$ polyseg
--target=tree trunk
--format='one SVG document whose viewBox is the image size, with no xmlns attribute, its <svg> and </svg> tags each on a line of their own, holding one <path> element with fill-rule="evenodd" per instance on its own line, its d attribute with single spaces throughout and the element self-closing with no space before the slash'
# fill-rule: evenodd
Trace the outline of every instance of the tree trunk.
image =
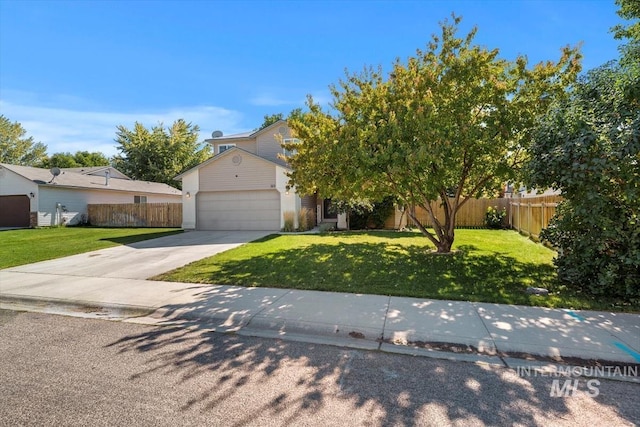
<svg viewBox="0 0 640 427">
<path fill-rule="evenodd" d="M 450 231 L 446 229 L 443 232 L 443 237 L 441 238 L 436 246 L 437 248 L 437 253 L 447 253 L 451 252 L 451 248 L 454 242 L 454 234 L 453 230 Z"/>
<path fill-rule="evenodd" d="M 435 236 L 427 230 L 417 219 L 411 208 L 407 212 L 408 216 L 422 233 L 425 236 L 435 245 L 438 253 L 450 253 L 454 241 L 455 231 L 453 224 L 455 224 L 455 218 L 457 211 L 447 217 L 447 221 L 443 225 L 436 220 L 431 222 L 436 234 Z M 431 217 L 435 219 L 435 216 L 431 210 Z"/>
<path fill-rule="evenodd" d="M 440 228 L 438 233 L 439 239 L 439 243 L 436 245 L 438 253 L 450 253 L 455 237 L 455 223 L 457 211 L 457 199 L 453 207 L 451 205 L 444 191 L 441 197 L 443 197 L 442 204 L 445 216 L 445 220 L 444 224 L 439 224 Z"/>
</svg>

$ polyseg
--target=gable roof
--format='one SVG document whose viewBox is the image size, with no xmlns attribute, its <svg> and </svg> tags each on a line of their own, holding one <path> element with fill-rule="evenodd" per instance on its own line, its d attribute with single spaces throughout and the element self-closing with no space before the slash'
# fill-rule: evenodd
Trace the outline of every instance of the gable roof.
<svg viewBox="0 0 640 427">
<path fill-rule="evenodd" d="M 257 155 L 248 151 L 234 146 L 226 150 L 222 153 L 216 155 L 203 162 L 188 170 L 174 177 L 174 180 L 181 180 L 183 176 L 187 175 L 194 171 L 203 167 L 234 152 L 238 152 L 239 151 L 247 155 L 260 160 L 269 164 L 291 171 L 291 168 L 287 166 L 273 161 Z"/>
<path fill-rule="evenodd" d="M 114 191 L 121 191 L 147 193 L 171 195 L 181 195 L 181 191 L 164 183 L 141 181 L 111 177 L 107 186 L 105 177 L 80 173 L 67 169 L 63 169 L 61 174 L 54 178 L 49 169 L 15 165 L 0 163 L 0 167 L 13 172 L 41 186 L 59 187 L 85 189 L 96 189 Z"/>
<path fill-rule="evenodd" d="M 204 141 L 210 144 L 215 142 L 233 140 L 245 139 L 249 139 L 255 137 L 260 134 L 265 132 L 278 126 L 286 125 L 287 124 L 286 120 L 281 119 L 266 127 L 255 131 L 251 131 L 229 135 L 206 139 Z"/>
</svg>

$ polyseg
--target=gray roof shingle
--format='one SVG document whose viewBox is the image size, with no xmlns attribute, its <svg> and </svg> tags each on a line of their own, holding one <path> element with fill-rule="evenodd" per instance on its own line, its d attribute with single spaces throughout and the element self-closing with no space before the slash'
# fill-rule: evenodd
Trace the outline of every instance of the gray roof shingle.
<svg viewBox="0 0 640 427">
<path fill-rule="evenodd" d="M 53 179 L 51 172 L 47 169 L 24 166 L 12 165 L 0 163 L 0 167 L 5 168 L 19 175 L 40 185 L 88 189 L 94 189 L 148 193 L 171 195 L 181 195 L 181 191 L 175 188 L 163 183 L 114 178 L 109 178 L 109 184 L 106 186 L 106 179 L 102 176 L 89 175 L 67 169 L 62 170 L 62 173 Z"/>
</svg>

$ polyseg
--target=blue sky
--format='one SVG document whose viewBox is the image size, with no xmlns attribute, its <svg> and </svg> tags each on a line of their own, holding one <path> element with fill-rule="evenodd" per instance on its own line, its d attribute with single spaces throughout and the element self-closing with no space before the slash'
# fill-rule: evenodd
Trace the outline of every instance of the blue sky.
<svg viewBox="0 0 640 427">
<path fill-rule="evenodd" d="M 202 140 L 215 130 L 230 134 L 254 129 L 262 123 L 264 114 L 285 113 L 302 106 L 308 93 L 321 102 L 330 101 L 328 86 L 343 77 L 345 69 L 358 72 L 368 65 L 389 67 L 396 57 L 405 59 L 424 47 L 442 20 L 454 13 L 463 16 L 462 30 L 465 34 L 475 24 L 479 29 L 475 43 L 500 50 L 502 58 L 513 59 L 519 54 L 527 55 L 531 63 L 558 59 L 561 46 L 582 44 L 584 70 L 616 58 L 618 43 L 609 32 L 610 27 L 620 22 L 614 0 L 589 0 L 343 1 L 250 1 L 68 1 L 0 0 L 0 113 L 21 124 L 34 139 L 48 145 L 48 153 L 83 150 L 100 151 L 110 156 L 117 152 L 114 141 L 117 124 L 132 127 L 136 120 L 149 126 L 182 118 L 200 126 Z"/>
</svg>

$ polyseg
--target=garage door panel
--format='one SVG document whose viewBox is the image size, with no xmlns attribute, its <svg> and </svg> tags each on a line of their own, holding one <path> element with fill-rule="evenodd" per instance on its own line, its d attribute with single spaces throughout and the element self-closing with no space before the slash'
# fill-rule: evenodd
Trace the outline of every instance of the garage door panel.
<svg viewBox="0 0 640 427">
<path fill-rule="evenodd" d="M 280 194 L 274 190 L 264 190 L 260 191 L 209 192 L 197 193 L 197 229 L 208 230 L 278 230 L 280 226 Z"/>
<path fill-rule="evenodd" d="M 240 222 L 236 220 L 213 220 L 205 224 L 201 229 L 210 230 L 240 230 L 244 231 L 251 230 L 271 230 L 275 231 L 273 228 L 273 223 L 270 221 L 248 220 Z"/>
<path fill-rule="evenodd" d="M 279 201 L 255 200 L 241 201 L 238 200 L 234 201 L 212 201 L 208 200 L 199 204 L 200 207 L 199 212 L 232 212 L 235 214 L 242 213 L 248 211 L 260 210 L 267 211 L 280 211 L 279 205 Z"/>
<path fill-rule="evenodd" d="M 217 211 L 212 214 L 209 210 L 208 215 L 209 218 L 214 218 L 219 221 L 231 222 L 238 221 L 252 221 L 269 222 L 279 216 L 280 211 L 273 211 L 275 210 L 261 212 L 249 211 L 231 211 L 227 210 L 225 211 Z"/>
<path fill-rule="evenodd" d="M 209 192 L 201 193 L 206 195 L 212 197 L 217 201 L 235 201 L 258 200 L 274 200 L 279 193 L 274 190 L 264 190 L 262 191 L 246 191 L 224 192 Z"/>
</svg>

